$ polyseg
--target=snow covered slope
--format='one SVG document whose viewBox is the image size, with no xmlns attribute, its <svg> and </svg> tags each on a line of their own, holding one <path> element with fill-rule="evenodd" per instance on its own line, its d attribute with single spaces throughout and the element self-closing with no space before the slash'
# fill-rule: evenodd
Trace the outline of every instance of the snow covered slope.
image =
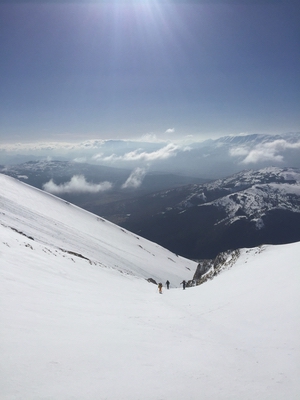
<svg viewBox="0 0 300 400">
<path fill-rule="evenodd" d="M 257 214 L 259 209 L 262 216 L 266 211 L 273 209 L 288 209 L 294 212 L 300 212 L 300 170 L 293 168 L 285 168 L 269 167 L 259 170 L 249 170 L 238 173 L 226 178 L 216 180 L 212 182 L 200 185 L 194 185 L 189 187 L 190 193 L 185 200 L 180 202 L 177 206 L 181 210 L 195 205 L 212 204 L 222 207 L 231 202 L 231 207 L 226 206 L 228 214 L 235 215 L 238 207 L 246 217 L 253 214 Z M 228 223 L 232 223 L 229 216 Z"/>
<path fill-rule="evenodd" d="M 225 209 L 227 215 L 226 220 L 226 224 L 231 224 L 240 219 L 246 218 L 250 221 L 255 223 L 259 230 L 264 226 L 263 218 L 269 211 L 276 210 L 287 210 L 296 213 L 300 213 L 300 172 L 298 169 L 288 168 L 282 169 L 271 167 L 256 171 L 246 171 L 235 175 L 227 179 L 222 180 L 222 184 L 220 183 L 219 187 L 228 188 L 226 189 L 232 193 L 219 199 L 205 204 L 212 204 L 217 207 Z M 217 188 L 219 180 L 210 185 Z"/>
<path fill-rule="evenodd" d="M 186 289 L 172 288 L 159 295 L 155 286 L 137 276 L 148 275 L 151 262 L 137 270 L 137 259 L 147 263 L 145 256 L 163 262 L 157 272 L 164 274 L 170 269 L 167 263 L 168 257 L 163 249 L 141 239 L 130 240 L 131 235 L 110 224 L 44 193 L 39 192 L 9 178 L 1 178 L 0 273 L 1 306 L 0 311 L 0 400 L 39 400 L 44 399 L 67 400 L 199 400 L 235 400 L 246 399 L 267 400 L 298 399 L 300 392 L 300 346 L 299 342 L 300 320 L 300 243 L 241 250 L 240 256 L 234 265 L 214 279 L 200 286 Z M 174 263 L 175 270 L 188 272 L 184 259 L 178 259 L 178 265 Z M 100 232 L 105 232 L 106 237 L 101 239 Z"/>
<path fill-rule="evenodd" d="M 34 247 L 36 243 L 43 244 L 45 248 L 51 246 L 51 252 L 59 252 L 72 257 L 84 257 L 87 261 L 107 268 L 114 268 L 123 273 L 131 274 L 141 277 L 164 281 L 168 279 L 178 286 L 183 279 L 191 279 L 196 267 L 195 262 L 179 257 L 156 244 L 148 241 L 117 226 L 103 219 L 49 194 L 29 186 L 5 175 L 0 175 L 0 218 L 1 225 L 23 234 L 22 238 L 24 243 Z"/>
</svg>

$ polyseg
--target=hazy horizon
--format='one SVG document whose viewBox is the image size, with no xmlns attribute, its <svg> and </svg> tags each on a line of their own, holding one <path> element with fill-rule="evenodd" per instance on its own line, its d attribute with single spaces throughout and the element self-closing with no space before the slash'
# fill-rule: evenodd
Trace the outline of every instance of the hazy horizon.
<svg viewBox="0 0 300 400">
<path fill-rule="evenodd" d="M 222 137 L 215 140 L 193 141 L 191 137 L 184 140 L 175 142 L 169 141 L 153 141 L 103 140 L 87 140 L 82 142 L 64 143 L 52 142 L 20 143 L 8 145 L 0 145 L 0 165 L 21 164 L 28 161 L 71 161 L 80 165 L 85 163 L 100 166 L 119 168 L 131 171 L 131 182 L 138 178 L 139 183 L 148 173 L 155 172 L 171 173 L 207 179 L 224 177 L 245 169 L 258 169 L 270 166 L 300 168 L 300 132 L 282 134 L 282 135 L 244 135 Z"/>
</svg>

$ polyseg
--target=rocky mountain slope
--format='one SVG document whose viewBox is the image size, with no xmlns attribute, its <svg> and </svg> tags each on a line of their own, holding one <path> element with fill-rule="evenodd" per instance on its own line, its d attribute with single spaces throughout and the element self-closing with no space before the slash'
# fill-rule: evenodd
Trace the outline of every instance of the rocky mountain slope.
<svg viewBox="0 0 300 400">
<path fill-rule="evenodd" d="M 161 198 L 161 204 L 165 204 L 165 198 L 172 199 L 167 207 L 142 219 L 140 214 L 136 218 L 134 214 L 128 216 L 123 226 L 187 257 L 196 259 L 213 258 L 222 251 L 244 247 L 257 246 L 266 243 L 274 244 L 294 242 L 300 240 L 300 173 L 299 169 L 270 167 L 256 171 L 244 171 L 227 178 L 200 185 L 191 185 L 153 195 L 153 201 L 157 203 Z M 144 199 L 144 205 L 151 201 L 151 195 Z"/>
</svg>

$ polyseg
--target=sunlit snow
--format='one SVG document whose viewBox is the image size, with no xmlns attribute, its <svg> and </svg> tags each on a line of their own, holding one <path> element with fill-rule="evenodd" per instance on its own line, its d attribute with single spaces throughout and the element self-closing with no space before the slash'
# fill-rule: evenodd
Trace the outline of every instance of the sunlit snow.
<svg viewBox="0 0 300 400">
<path fill-rule="evenodd" d="M 81 209 L 6 176 L 0 175 L 0 203 L 1 361 L 0 400 L 105 400 L 170 400 L 205 400 L 242 399 L 269 400 L 298 399 L 300 394 L 300 348 L 299 343 L 300 321 L 300 243 L 243 250 L 235 265 L 212 280 L 199 286 L 182 290 L 179 282 L 192 278 L 197 265 Z M 145 280 L 151 277 L 164 283 L 169 278 L 171 289 L 159 294 L 156 286 Z"/>
</svg>

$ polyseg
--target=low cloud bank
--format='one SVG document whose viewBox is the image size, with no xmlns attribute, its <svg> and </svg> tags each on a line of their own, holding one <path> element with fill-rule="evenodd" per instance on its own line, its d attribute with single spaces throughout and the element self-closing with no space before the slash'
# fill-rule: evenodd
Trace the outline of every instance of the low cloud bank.
<svg viewBox="0 0 300 400">
<path fill-rule="evenodd" d="M 138 167 L 132 172 L 126 181 L 122 186 L 122 189 L 131 188 L 137 188 L 141 185 L 146 174 L 146 169 Z"/>
<path fill-rule="evenodd" d="M 280 152 L 287 150 L 296 150 L 300 149 L 300 142 L 290 143 L 283 139 L 281 140 L 274 140 L 276 141 L 260 144 L 252 149 L 245 147 L 237 147 L 230 150 L 230 155 L 234 157 L 241 157 L 246 156 L 240 163 L 247 164 L 253 164 L 261 162 L 272 162 L 279 163 L 283 161 L 284 157 Z"/>
<path fill-rule="evenodd" d="M 177 145 L 171 143 L 157 150 L 152 152 L 148 152 L 144 151 L 140 148 L 124 154 L 119 156 L 115 154 L 113 154 L 106 156 L 102 153 L 97 154 L 92 158 L 96 161 L 101 162 L 110 162 L 125 161 L 130 162 L 134 161 L 149 162 L 159 160 L 163 160 L 172 157 L 176 156 L 179 149 Z"/>
<path fill-rule="evenodd" d="M 94 193 L 106 191 L 112 188 L 112 184 L 110 182 L 106 181 L 96 184 L 90 183 L 86 181 L 84 175 L 74 175 L 69 182 L 64 183 L 58 185 L 54 183 L 52 179 L 48 182 L 43 185 L 44 190 L 53 194 L 70 193 L 75 193 L 73 192 L 81 193 L 85 192 Z"/>
</svg>

